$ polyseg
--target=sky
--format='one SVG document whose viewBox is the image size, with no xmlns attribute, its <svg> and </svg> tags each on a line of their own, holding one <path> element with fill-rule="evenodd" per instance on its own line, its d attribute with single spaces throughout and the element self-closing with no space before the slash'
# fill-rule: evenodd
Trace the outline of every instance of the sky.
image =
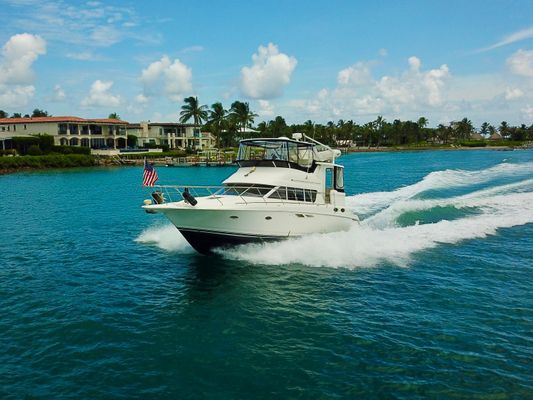
<svg viewBox="0 0 533 400">
<path fill-rule="evenodd" d="M 381 115 L 387 120 L 428 118 L 430 127 L 467 117 L 478 127 L 484 121 L 497 125 L 504 120 L 512 124 L 533 124 L 533 0 L 365 1 L 234 0 L 218 1 L 78 1 L 56 0 L 0 0 L 0 109 L 10 113 L 30 113 L 36 107 L 56 116 L 70 115 L 91 118 L 104 118 L 114 111 L 129 123 L 147 120 L 155 122 L 177 121 L 184 98 L 192 95 L 208 106 L 219 101 L 227 108 L 236 100 L 248 102 L 257 116 L 255 122 L 267 121 L 281 115 L 290 123 L 337 121 L 341 119 L 365 123 Z"/>
</svg>

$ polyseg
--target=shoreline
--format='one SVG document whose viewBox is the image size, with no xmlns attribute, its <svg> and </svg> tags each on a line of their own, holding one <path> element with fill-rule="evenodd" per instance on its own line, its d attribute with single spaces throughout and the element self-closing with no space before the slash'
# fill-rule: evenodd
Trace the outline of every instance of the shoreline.
<svg viewBox="0 0 533 400">
<path fill-rule="evenodd" d="M 342 154 L 359 153 L 384 153 L 407 152 L 432 151 L 470 151 L 474 150 L 497 151 L 508 151 L 533 149 L 533 146 L 528 146 L 521 147 L 511 146 L 497 146 L 475 147 L 457 146 L 459 147 L 428 147 L 408 148 L 394 147 L 396 148 L 384 147 L 356 148 L 342 149 Z M 41 171 L 58 169 L 61 170 L 66 170 L 74 168 L 103 168 L 115 167 L 119 168 L 136 165 L 142 165 L 142 162 L 140 163 L 116 164 L 110 160 L 104 160 L 100 159 L 96 164 L 88 166 L 80 165 L 65 167 L 32 167 L 28 166 L 13 168 L 0 168 L 0 176 L 15 173 L 22 172 Z"/>
<path fill-rule="evenodd" d="M 501 146 L 467 147 L 469 146 L 443 147 L 428 147 L 423 147 L 381 147 L 359 148 L 353 148 L 343 149 L 343 154 L 351 153 L 394 152 L 407 152 L 414 151 L 412 152 L 423 151 L 457 151 L 480 150 L 508 151 L 519 150 L 524 150 L 533 148 L 533 147 Z"/>
</svg>

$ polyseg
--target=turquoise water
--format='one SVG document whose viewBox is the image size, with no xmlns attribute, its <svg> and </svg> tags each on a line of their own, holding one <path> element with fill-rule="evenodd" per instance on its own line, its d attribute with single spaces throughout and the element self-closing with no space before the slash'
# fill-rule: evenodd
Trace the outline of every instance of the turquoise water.
<svg viewBox="0 0 533 400">
<path fill-rule="evenodd" d="M 0 297 L 0 399 L 214 398 L 218 399 L 253 398 L 533 398 L 533 151 L 443 151 L 439 152 L 358 154 L 344 156 L 349 206 L 362 216 L 362 224 L 348 232 L 314 236 L 261 246 L 245 246 L 210 257 L 196 254 L 162 216 L 145 214 L 139 207 L 146 195 L 141 186 L 141 168 L 87 169 L 22 173 L 0 176 L 1 250 Z M 233 172 L 233 168 L 159 168 L 160 183 L 215 184 Z"/>
</svg>

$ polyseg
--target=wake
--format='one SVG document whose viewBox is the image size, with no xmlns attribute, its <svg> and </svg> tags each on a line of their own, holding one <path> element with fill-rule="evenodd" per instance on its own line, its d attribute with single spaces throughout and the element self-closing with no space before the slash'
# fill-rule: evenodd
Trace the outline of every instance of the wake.
<svg viewBox="0 0 533 400">
<path fill-rule="evenodd" d="M 218 251 L 225 258 L 257 264 L 273 265 L 295 263 L 313 266 L 342 267 L 350 268 L 369 267 L 384 263 L 406 266 L 414 254 L 445 244 L 453 245 L 466 240 L 479 239 L 496 234 L 499 229 L 533 223 L 533 163 L 513 164 L 503 163 L 482 171 L 445 170 L 430 173 L 419 182 L 388 192 L 366 193 L 348 197 L 347 206 L 353 209 L 362 219 L 361 224 L 355 224 L 349 231 L 324 234 L 316 234 L 285 241 L 261 244 L 250 244 Z M 164 250 L 184 252 L 193 251 L 173 225 L 145 230 L 137 240 L 143 243 L 153 243 Z"/>
</svg>

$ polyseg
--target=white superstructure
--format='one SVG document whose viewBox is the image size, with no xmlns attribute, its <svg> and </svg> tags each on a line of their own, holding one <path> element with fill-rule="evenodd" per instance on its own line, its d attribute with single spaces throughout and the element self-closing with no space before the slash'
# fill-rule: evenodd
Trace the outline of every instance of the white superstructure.
<svg viewBox="0 0 533 400">
<path fill-rule="evenodd" d="M 321 233 L 346 230 L 359 218 L 345 207 L 343 167 L 335 163 L 335 158 L 341 153 L 326 146 L 301 140 L 303 134 L 295 134 L 295 139 L 283 138 L 241 140 L 237 162 L 240 168 L 218 187 L 186 186 L 159 186 L 153 194 L 154 202 L 148 201 L 143 207 L 148 212 L 164 213 L 198 252 L 209 253 L 213 248 L 256 241 L 278 240 L 313 233 Z M 176 193 L 181 197 L 181 201 L 169 201 Z"/>
</svg>

